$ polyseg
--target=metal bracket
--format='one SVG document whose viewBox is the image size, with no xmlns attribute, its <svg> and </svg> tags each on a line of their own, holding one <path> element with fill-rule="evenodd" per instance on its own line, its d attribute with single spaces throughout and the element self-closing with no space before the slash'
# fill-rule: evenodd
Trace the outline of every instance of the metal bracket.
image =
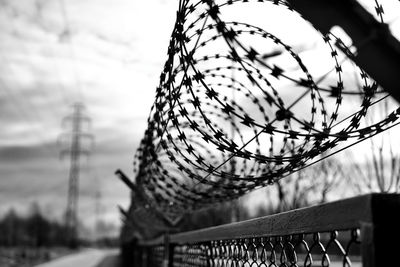
<svg viewBox="0 0 400 267">
<path fill-rule="evenodd" d="M 395 98 L 400 103 L 400 83 L 398 79 L 400 72 L 400 42 L 391 33 L 387 25 L 379 22 L 355 0 L 288 0 L 292 7 L 314 26 L 318 30 L 325 34 L 329 33 L 330 29 L 335 26 L 339 26 L 352 38 L 354 46 L 358 49 L 352 60 L 363 69 L 379 84 Z"/>
</svg>

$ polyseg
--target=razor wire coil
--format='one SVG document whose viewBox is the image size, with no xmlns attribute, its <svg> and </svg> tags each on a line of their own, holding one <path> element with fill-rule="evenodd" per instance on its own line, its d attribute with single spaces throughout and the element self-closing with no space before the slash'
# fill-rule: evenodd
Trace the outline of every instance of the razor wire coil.
<svg viewBox="0 0 400 267">
<path fill-rule="evenodd" d="M 399 118 L 400 108 L 368 126 L 361 120 L 367 116 L 369 108 L 380 101 L 377 97 L 387 98 L 386 93 L 365 72 L 351 61 L 357 51 L 334 33 L 323 35 L 311 27 L 286 1 L 272 0 L 257 1 L 253 0 L 194 1 L 182 0 L 179 4 L 175 26 L 171 36 L 167 56 L 148 121 L 148 127 L 135 155 L 134 168 L 137 183 L 143 191 L 143 195 L 152 206 L 168 216 L 175 216 L 189 209 L 194 209 L 240 196 L 253 189 L 268 185 L 306 166 L 322 153 L 328 154 L 341 146 L 376 134 L 394 125 Z M 299 23 L 291 28 L 291 33 L 296 34 L 296 28 L 303 29 L 305 42 L 312 40 L 311 48 L 301 48 L 279 31 L 279 24 L 286 20 Z M 245 21 L 236 21 L 236 15 L 250 6 L 254 10 L 267 8 L 268 12 L 262 27 Z M 382 4 L 374 0 L 375 15 L 380 22 L 384 24 L 384 10 Z M 283 17 L 278 21 L 273 12 Z"/>
</svg>

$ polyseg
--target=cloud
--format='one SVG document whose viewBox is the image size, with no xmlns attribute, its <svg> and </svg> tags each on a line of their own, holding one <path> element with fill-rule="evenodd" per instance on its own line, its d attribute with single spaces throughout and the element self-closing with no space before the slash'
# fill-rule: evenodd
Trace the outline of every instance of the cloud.
<svg viewBox="0 0 400 267">
<path fill-rule="evenodd" d="M 59 1 L 39 1 L 43 4 L 38 7 L 35 0 L 17 1 L 2 1 L 0 12 L 0 103 L 0 213 L 13 206 L 22 211 L 34 201 L 39 202 L 48 212 L 60 218 L 66 207 L 69 164 L 68 160 L 60 161 L 57 156 L 61 148 L 56 143 L 58 136 L 70 129 L 61 127 L 62 118 L 72 113 L 71 104 L 78 100 L 86 104 L 87 114 L 92 120 L 91 126 L 83 129 L 95 135 L 96 145 L 89 160 L 83 159 L 80 183 L 80 213 L 90 215 L 81 219 L 93 220 L 94 204 L 93 194 L 97 190 L 101 190 L 105 216 L 110 220 L 120 221 L 116 204 L 129 205 L 129 190 L 114 177 L 113 173 L 118 167 L 131 176 L 133 155 L 146 128 L 146 120 L 153 102 L 160 72 L 166 59 L 167 48 L 176 15 L 177 1 L 85 0 L 66 1 L 67 18 L 63 17 Z"/>
</svg>

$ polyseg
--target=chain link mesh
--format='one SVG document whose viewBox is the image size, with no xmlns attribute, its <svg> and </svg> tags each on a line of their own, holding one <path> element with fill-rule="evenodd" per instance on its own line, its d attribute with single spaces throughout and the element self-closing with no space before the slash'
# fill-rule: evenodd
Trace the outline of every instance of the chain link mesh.
<svg viewBox="0 0 400 267">
<path fill-rule="evenodd" d="M 354 229 L 343 231 L 320 232 L 305 234 L 297 234 L 280 236 L 264 237 L 245 238 L 222 240 L 216 240 L 204 242 L 185 244 L 170 244 L 172 250 L 172 254 L 168 255 L 171 262 L 169 266 L 179 267 L 202 266 L 206 267 L 210 266 L 215 267 L 242 266 L 248 267 L 309 266 L 321 266 L 326 267 L 331 266 L 335 267 L 340 266 L 346 267 L 351 266 L 361 266 L 360 250 L 361 238 L 359 229 Z M 164 246 L 147 247 L 148 254 L 146 266 L 163 266 L 166 258 Z"/>
</svg>

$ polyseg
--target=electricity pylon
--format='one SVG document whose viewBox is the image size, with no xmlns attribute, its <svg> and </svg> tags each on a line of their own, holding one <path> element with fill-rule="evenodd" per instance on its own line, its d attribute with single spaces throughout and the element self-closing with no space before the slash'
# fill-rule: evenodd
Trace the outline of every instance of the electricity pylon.
<svg viewBox="0 0 400 267">
<path fill-rule="evenodd" d="M 69 181 L 67 205 L 65 221 L 67 241 L 70 247 L 76 247 L 78 244 L 78 214 L 77 216 L 78 209 L 79 187 L 80 165 L 80 160 L 82 155 L 89 156 L 89 148 L 93 139 L 93 136 L 84 131 L 84 123 L 86 123 L 86 129 L 89 127 L 90 120 L 84 113 L 85 106 L 80 103 L 75 103 L 73 106 L 73 113 L 63 119 L 63 126 L 69 125 L 70 131 L 65 133 L 60 136 L 60 141 L 64 144 L 65 148 L 61 152 L 61 158 L 67 155 L 70 159 Z"/>
</svg>

